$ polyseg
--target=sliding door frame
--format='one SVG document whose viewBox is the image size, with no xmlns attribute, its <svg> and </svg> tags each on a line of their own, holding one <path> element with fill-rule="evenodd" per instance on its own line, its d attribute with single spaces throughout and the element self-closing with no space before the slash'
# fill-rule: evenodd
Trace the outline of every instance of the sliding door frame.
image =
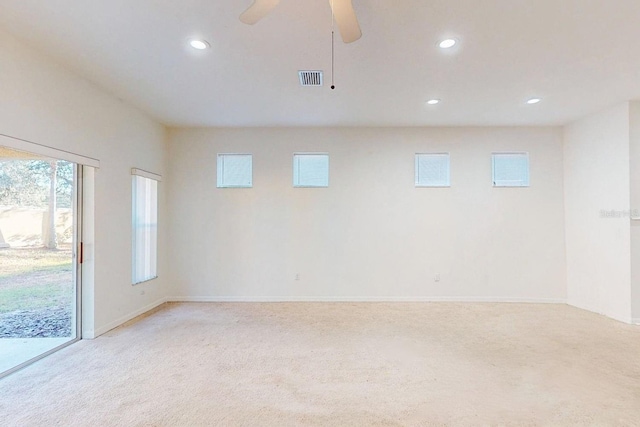
<svg viewBox="0 0 640 427">
<path fill-rule="evenodd" d="M 18 365 L 6 371 L 0 373 L 0 379 L 11 374 L 64 348 L 82 339 L 82 272 L 83 250 L 82 236 L 83 200 L 83 174 L 84 168 L 82 164 L 74 163 L 74 180 L 73 203 L 74 208 L 73 217 L 73 243 L 72 258 L 75 265 L 73 278 L 75 289 L 75 312 L 72 318 L 72 328 L 75 323 L 75 337 L 64 343 Z"/>
<path fill-rule="evenodd" d="M 75 208 L 74 221 L 73 257 L 75 265 L 75 272 L 74 276 L 76 301 L 75 320 L 76 332 L 75 339 L 64 345 L 67 345 L 74 343 L 82 339 L 82 293 L 83 285 L 82 280 L 83 276 L 82 271 L 83 258 L 84 254 L 83 241 L 83 230 L 84 188 L 83 183 L 84 169 L 83 165 L 76 163 L 74 169 L 75 180 L 74 203 Z"/>
</svg>

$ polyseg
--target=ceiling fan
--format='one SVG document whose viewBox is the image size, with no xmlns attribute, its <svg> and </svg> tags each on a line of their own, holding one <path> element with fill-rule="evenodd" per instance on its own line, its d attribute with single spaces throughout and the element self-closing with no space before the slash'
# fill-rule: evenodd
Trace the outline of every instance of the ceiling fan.
<svg viewBox="0 0 640 427">
<path fill-rule="evenodd" d="M 340 32 L 342 38 L 345 43 L 350 43 L 359 39 L 362 35 L 355 12 L 352 5 L 352 0 L 329 0 L 334 18 Z M 246 24 L 252 25 L 256 23 L 264 17 L 279 4 L 280 0 L 254 0 L 252 5 L 244 12 L 240 16 L 240 21 Z"/>
</svg>

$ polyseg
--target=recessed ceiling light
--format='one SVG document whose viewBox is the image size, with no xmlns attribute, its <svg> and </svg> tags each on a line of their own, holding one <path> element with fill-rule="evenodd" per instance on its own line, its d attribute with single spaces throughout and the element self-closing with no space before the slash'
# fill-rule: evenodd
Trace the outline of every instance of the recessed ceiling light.
<svg viewBox="0 0 640 427">
<path fill-rule="evenodd" d="M 527 99 L 527 104 L 536 104 L 540 102 L 541 102 L 542 99 L 540 98 L 532 98 L 528 100 Z"/>
<path fill-rule="evenodd" d="M 429 105 L 435 105 L 441 102 L 440 101 L 439 99 L 430 99 L 432 100 L 428 100 L 427 103 Z"/>
<path fill-rule="evenodd" d="M 457 42 L 455 39 L 446 39 L 444 40 L 443 40 L 439 43 L 439 47 L 443 49 L 448 49 L 454 46 Z"/>
<path fill-rule="evenodd" d="M 203 40 L 194 39 L 189 41 L 190 46 L 196 49 L 201 50 L 207 49 L 210 46 L 209 43 L 204 40 Z"/>
</svg>

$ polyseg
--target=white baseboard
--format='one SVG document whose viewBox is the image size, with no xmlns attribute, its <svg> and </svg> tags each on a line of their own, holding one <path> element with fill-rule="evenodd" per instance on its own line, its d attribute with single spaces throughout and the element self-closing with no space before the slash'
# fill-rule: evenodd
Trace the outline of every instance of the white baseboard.
<svg viewBox="0 0 640 427">
<path fill-rule="evenodd" d="M 567 304 L 566 299 L 556 298 L 532 298 L 510 297 L 440 297 L 436 296 L 428 297 L 352 297 L 330 296 L 315 297 L 305 296 L 262 296 L 258 297 L 240 296 L 182 296 L 178 297 L 165 297 L 107 324 L 92 331 L 83 331 L 83 339 L 93 339 L 167 302 L 260 302 L 264 303 L 289 302 L 458 302 L 481 303 L 525 303 L 548 304 Z M 640 318 L 632 318 L 628 323 L 640 325 Z M 595 311 L 574 305 L 574 307 L 594 312 Z M 621 321 L 625 321 L 620 319 L 614 319 Z"/>
<path fill-rule="evenodd" d="M 262 303 L 293 302 L 473 302 L 496 303 L 533 303 L 556 304 L 565 304 L 566 300 L 562 299 L 544 298 L 494 297 L 390 297 L 359 297 L 325 296 L 321 297 L 299 296 L 261 296 L 257 297 L 241 296 L 181 296 L 179 297 L 165 297 L 135 311 L 119 318 L 103 326 L 90 330 L 83 330 L 83 339 L 93 339 L 125 323 L 130 320 L 147 312 L 167 302 L 258 302 Z M 640 319 L 635 319 L 640 323 Z"/>
<path fill-rule="evenodd" d="M 372 297 L 328 296 L 317 297 L 307 296 L 259 296 L 255 297 L 243 296 L 178 296 L 166 298 L 167 302 L 482 302 L 505 303 L 535 303 L 566 304 L 566 299 L 540 298 L 500 297 L 395 297 L 390 296 Z"/>
<path fill-rule="evenodd" d="M 121 317 L 116 320 L 98 328 L 93 331 L 83 331 L 83 339 L 93 339 L 125 323 L 130 320 L 151 310 L 167 302 L 167 298 L 162 298 L 152 303 L 133 312 Z"/>
<path fill-rule="evenodd" d="M 588 311 L 595 314 L 599 315 L 627 324 L 640 324 L 640 318 L 636 318 L 626 317 L 615 315 L 611 315 L 593 307 L 585 304 L 576 303 L 572 302 L 567 302 L 568 305 L 582 310 Z"/>
</svg>

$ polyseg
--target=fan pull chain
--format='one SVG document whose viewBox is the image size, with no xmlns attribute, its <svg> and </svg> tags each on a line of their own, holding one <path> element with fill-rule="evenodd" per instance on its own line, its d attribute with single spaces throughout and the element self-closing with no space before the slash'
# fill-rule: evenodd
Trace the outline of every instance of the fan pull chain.
<svg viewBox="0 0 640 427">
<path fill-rule="evenodd" d="M 334 78 L 334 44 L 335 46 L 334 37 L 334 32 L 332 29 L 332 48 L 331 67 L 331 89 L 333 90 L 335 89 Z"/>
<path fill-rule="evenodd" d="M 331 26 L 331 89 L 333 90 L 335 89 L 334 78 L 334 73 L 335 53 L 335 39 L 334 35 L 335 33 L 334 29 L 335 25 L 335 18 L 334 13 L 333 0 L 331 0 L 331 15 L 332 19 Z"/>
</svg>

